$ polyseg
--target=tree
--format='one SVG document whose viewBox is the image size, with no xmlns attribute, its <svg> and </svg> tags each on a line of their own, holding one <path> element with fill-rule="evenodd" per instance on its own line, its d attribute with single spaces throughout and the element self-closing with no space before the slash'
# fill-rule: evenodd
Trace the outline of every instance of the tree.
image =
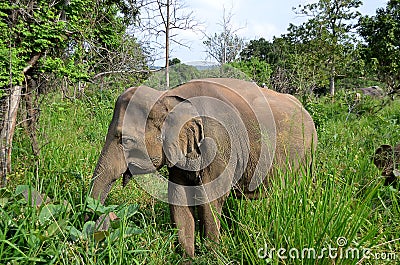
<svg viewBox="0 0 400 265">
<path fill-rule="evenodd" d="M 20 115 L 31 138 L 33 151 L 37 155 L 40 149 L 36 139 L 36 123 L 39 114 L 38 107 L 39 92 L 45 91 L 44 87 L 48 81 L 53 76 L 76 83 L 88 81 L 96 74 L 107 70 L 111 60 L 115 60 L 115 52 L 123 45 L 126 27 L 125 22 L 132 21 L 137 13 L 137 9 L 128 7 L 127 2 L 122 0 L 99 0 L 95 1 L 75 0 L 60 1 L 18 0 L 0 1 L 0 85 L 2 89 L 0 93 L 1 128 L 0 137 L 0 185 L 5 186 L 7 178 L 7 174 L 11 172 L 11 161 L 12 141 L 16 124 L 18 111 L 23 107 L 26 111 Z M 132 65 L 120 64 L 125 70 Z"/>
<path fill-rule="evenodd" d="M 275 40 L 278 38 L 274 38 L 274 42 L 270 42 L 264 39 L 265 38 L 261 38 L 257 40 L 250 40 L 245 46 L 241 52 L 240 55 L 241 60 L 249 60 L 253 58 L 257 58 L 262 61 L 264 61 L 271 65 L 276 65 L 279 60 L 279 47 L 277 46 Z"/>
<path fill-rule="evenodd" d="M 236 34 L 240 29 L 236 29 L 232 28 L 232 24 L 231 20 L 233 15 L 230 11 L 227 15 L 224 7 L 222 22 L 218 24 L 222 27 L 222 33 L 215 33 L 211 36 L 206 35 L 206 39 L 203 43 L 207 50 L 208 55 L 212 58 L 216 60 L 220 65 L 231 62 L 238 58 L 239 55 L 244 46 L 244 40 Z"/>
<path fill-rule="evenodd" d="M 174 63 L 170 65 L 170 87 L 173 88 L 177 86 L 187 82 L 191 80 L 200 78 L 200 71 L 196 69 L 196 67 L 180 63 L 177 63 L 177 61 L 172 60 Z M 163 90 L 166 85 L 166 81 L 165 77 L 162 72 L 157 72 L 152 75 L 146 80 L 144 84 L 155 89 L 159 90 Z"/>
<path fill-rule="evenodd" d="M 258 72 L 262 75 L 254 79 L 261 80 L 277 91 L 285 93 L 299 94 L 300 93 L 305 94 L 312 91 L 320 85 L 318 83 L 320 78 L 317 74 L 315 63 L 305 50 L 300 48 L 303 44 L 292 41 L 285 36 L 281 37 L 274 37 L 272 42 L 267 41 L 263 38 L 256 40 L 250 40 L 241 53 L 241 63 L 247 65 L 252 65 L 255 59 L 269 66 L 267 72 L 262 73 Z"/>
<path fill-rule="evenodd" d="M 4 1 L 0 3 L 0 32 L 2 37 L 0 40 L 0 51 L 1 55 L 0 64 L 1 68 L 0 73 L 0 87 L 2 87 L 1 100 L 1 114 L 0 151 L 0 185 L 5 186 L 7 179 L 7 175 L 11 170 L 11 162 L 12 142 L 17 119 L 17 115 L 23 93 L 30 96 L 33 71 L 41 58 L 49 48 L 59 49 L 64 44 L 60 44 L 66 37 L 61 34 L 63 31 L 64 22 L 56 18 L 61 15 L 62 6 L 57 13 L 46 4 L 27 1 Z"/>
<path fill-rule="evenodd" d="M 363 48 L 363 56 L 368 65 L 377 72 L 379 80 L 387 84 L 390 90 L 400 90 L 400 24 L 400 0 L 390 0 L 387 4 L 386 8 L 378 8 L 375 16 L 365 16 L 360 19 L 360 26 L 358 31 L 365 41 Z"/>
<path fill-rule="evenodd" d="M 297 26 L 290 24 L 287 37 L 294 43 L 301 43 L 305 53 L 306 51 L 314 62 L 319 64 L 319 68 L 326 71 L 329 81 L 330 93 L 334 96 L 335 90 L 335 78 L 344 73 L 339 73 L 340 69 L 344 69 L 349 60 L 347 56 L 349 53 L 348 47 L 352 40 L 351 31 L 356 26 L 352 21 L 361 15 L 355 10 L 363 3 L 359 0 L 319 0 L 318 3 L 307 4 L 296 9 L 298 14 L 304 15 L 311 18 L 301 25 Z"/>
<path fill-rule="evenodd" d="M 156 48 L 164 49 L 165 55 L 166 90 L 169 88 L 169 81 L 170 41 L 182 46 L 188 47 L 183 41 L 176 38 L 179 31 L 186 30 L 196 30 L 198 23 L 193 16 L 193 12 L 185 12 L 185 4 L 179 0 L 142 0 L 140 11 L 141 12 L 139 25 L 138 29 L 148 35 L 143 38 L 149 40 L 149 46 L 156 45 Z M 160 35 L 164 35 L 164 41 L 160 42 L 158 39 Z M 155 38 L 155 42 L 151 41 Z"/>
<path fill-rule="evenodd" d="M 252 58 L 248 60 L 244 60 L 236 61 L 229 63 L 232 66 L 240 70 L 260 86 L 265 85 L 269 82 L 272 71 L 271 66 L 267 63 L 255 57 Z"/>
<path fill-rule="evenodd" d="M 178 58 L 174 58 L 171 60 L 169 60 L 169 65 L 171 66 L 176 65 L 181 63 L 181 62 Z"/>
</svg>

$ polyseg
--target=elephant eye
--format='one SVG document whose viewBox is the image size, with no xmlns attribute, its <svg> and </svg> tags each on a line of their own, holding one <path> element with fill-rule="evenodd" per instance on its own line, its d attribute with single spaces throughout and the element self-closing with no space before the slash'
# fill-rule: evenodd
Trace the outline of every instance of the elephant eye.
<svg viewBox="0 0 400 265">
<path fill-rule="evenodd" d="M 115 132 L 115 137 L 119 139 L 122 137 L 122 129 L 119 127 L 118 127 Z"/>
<path fill-rule="evenodd" d="M 119 139 L 121 139 L 122 135 L 122 132 L 121 131 L 117 131 L 115 134 L 115 137 Z"/>
<path fill-rule="evenodd" d="M 131 149 L 135 147 L 137 143 L 137 142 L 134 138 L 126 137 L 122 137 L 122 144 L 124 148 Z"/>
</svg>

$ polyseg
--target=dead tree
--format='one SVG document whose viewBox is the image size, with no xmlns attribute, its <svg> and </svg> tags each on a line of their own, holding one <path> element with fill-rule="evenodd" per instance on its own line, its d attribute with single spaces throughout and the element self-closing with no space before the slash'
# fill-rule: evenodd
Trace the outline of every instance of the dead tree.
<svg viewBox="0 0 400 265">
<path fill-rule="evenodd" d="M 223 30 L 219 33 L 214 33 L 214 35 L 209 35 L 205 32 L 206 39 L 203 43 L 207 50 L 208 56 L 214 59 L 221 65 L 234 61 L 239 55 L 244 46 L 244 39 L 238 36 L 237 33 L 241 28 L 232 28 L 232 19 L 233 15 L 231 11 L 227 13 L 224 7 L 222 21 L 218 24 Z"/>
<path fill-rule="evenodd" d="M 189 46 L 182 40 L 177 38 L 179 31 L 188 30 L 196 31 L 199 25 L 199 23 L 194 19 L 192 11 L 186 12 L 184 3 L 179 0 L 143 0 L 140 8 L 139 9 L 141 15 L 139 19 L 140 23 L 138 28 L 136 28 L 142 32 L 142 41 L 146 43 L 150 46 L 156 49 L 164 49 L 166 80 L 166 89 L 169 89 L 169 70 L 170 44 L 171 42 L 189 48 Z M 163 41 L 159 40 L 163 36 Z"/>
<path fill-rule="evenodd" d="M 0 138 L 0 185 L 2 187 L 6 185 L 7 181 L 7 176 L 11 171 L 11 161 L 12 143 L 17 120 L 17 116 L 20 103 L 22 95 L 23 87 L 19 85 L 12 86 L 12 84 L 5 93 L 5 95 L 1 99 L 0 112 L 1 110 L 2 117 L 0 121 L 1 125 Z M 29 77 L 27 75 L 29 71 L 37 62 L 42 54 L 36 54 L 27 62 L 27 66 L 23 69 L 23 73 L 27 80 Z"/>
</svg>

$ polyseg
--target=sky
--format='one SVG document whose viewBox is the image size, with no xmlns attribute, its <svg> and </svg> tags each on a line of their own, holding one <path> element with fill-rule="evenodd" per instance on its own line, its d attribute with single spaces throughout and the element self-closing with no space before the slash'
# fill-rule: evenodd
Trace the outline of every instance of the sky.
<svg viewBox="0 0 400 265">
<path fill-rule="evenodd" d="M 298 15 L 291 8 L 317 1 L 305 0 L 183 0 L 188 11 L 193 11 L 193 17 L 201 23 L 201 31 L 205 32 L 209 35 L 221 32 L 221 26 L 218 25 L 222 20 L 224 8 L 232 13 L 232 27 L 235 29 L 241 29 L 236 33 L 247 41 L 263 37 L 267 40 L 272 40 L 273 36 L 278 36 L 287 33 L 287 29 L 290 23 L 299 25 L 307 19 Z M 204 33 L 187 31 L 178 31 L 178 38 L 184 40 L 190 48 L 174 45 L 172 43 L 170 58 L 178 58 L 184 63 L 188 63 L 196 61 L 210 61 L 211 59 L 207 57 L 203 43 L 204 39 Z M 364 15 L 375 15 L 376 8 L 386 7 L 387 0 L 363 0 L 363 5 L 358 10 Z M 156 61 L 155 65 L 163 65 L 162 61 Z"/>
</svg>

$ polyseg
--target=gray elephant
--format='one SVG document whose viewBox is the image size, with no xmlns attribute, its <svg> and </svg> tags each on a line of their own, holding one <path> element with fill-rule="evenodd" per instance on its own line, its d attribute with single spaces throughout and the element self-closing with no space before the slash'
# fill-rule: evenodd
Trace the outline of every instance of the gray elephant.
<svg viewBox="0 0 400 265">
<path fill-rule="evenodd" d="M 380 87 L 376 86 L 370 86 L 372 87 L 358 88 L 356 90 L 357 92 L 361 92 L 363 94 L 367 96 L 375 97 L 376 98 L 381 98 L 385 96 L 384 92 Z"/>
<path fill-rule="evenodd" d="M 226 198 L 230 193 L 237 197 L 258 198 L 271 178 L 287 170 L 296 170 L 310 165 L 312 153 L 317 143 L 317 136 L 313 120 L 295 97 L 259 87 L 254 83 L 233 79 L 211 79 L 193 80 L 171 90 L 161 92 L 145 86 L 127 89 L 117 100 L 105 143 L 93 176 L 92 196 L 104 202 L 114 182 L 122 175 L 124 186 L 133 175 L 148 174 L 156 171 L 165 165 L 168 165 L 169 177 L 167 187 L 167 201 L 170 205 L 171 219 L 178 229 L 178 241 L 188 255 L 194 257 L 194 248 L 196 211 L 200 222 L 200 228 L 203 236 L 214 242 L 218 242 L 220 226 L 219 216 Z"/>
<path fill-rule="evenodd" d="M 385 185 L 389 185 L 394 184 L 400 179 L 400 144 L 398 144 L 394 147 L 387 145 L 382 145 L 376 149 L 373 161 L 377 168 L 381 170 L 382 174 L 385 178 Z"/>
</svg>

